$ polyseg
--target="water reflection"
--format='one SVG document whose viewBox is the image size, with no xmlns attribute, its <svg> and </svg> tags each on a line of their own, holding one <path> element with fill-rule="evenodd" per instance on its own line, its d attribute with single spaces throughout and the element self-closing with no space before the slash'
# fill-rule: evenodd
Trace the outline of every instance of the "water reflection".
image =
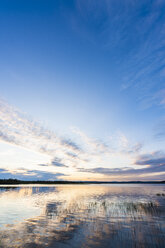
<svg viewBox="0 0 165 248">
<path fill-rule="evenodd" d="M 165 247 L 165 199 L 164 195 L 165 191 L 165 186 L 161 185 L 121 185 L 77 185 L 39 186 L 4 187 L 0 187 L 0 247 L 85 247 L 153 247 Z"/>
</svg>

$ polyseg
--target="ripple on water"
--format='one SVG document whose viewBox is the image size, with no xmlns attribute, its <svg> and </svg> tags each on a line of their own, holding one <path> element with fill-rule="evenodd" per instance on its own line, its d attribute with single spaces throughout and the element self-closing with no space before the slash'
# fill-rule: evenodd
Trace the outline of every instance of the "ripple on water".
<svg viewBox="0 0 165 248">
<path fill-rule="evenodd" d="M 40 186 L 2 187 L 0 190 L 0 204 L 1 208 L 0 215 L 0 247 L 58 247 L 137 247 L 141 248 L 146 247 L 164 247 L 165 243 L 165 199 L 164 195 L 165 189 L 164 185 L 110 185 L 71 185 L 45 186 Z"/>
</svg>

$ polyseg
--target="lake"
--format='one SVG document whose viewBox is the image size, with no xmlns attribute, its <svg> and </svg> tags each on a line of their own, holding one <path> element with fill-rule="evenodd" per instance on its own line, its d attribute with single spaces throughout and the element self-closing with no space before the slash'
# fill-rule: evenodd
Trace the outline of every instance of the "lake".
<svg viewBox="0 0 165 248">
<path fill-rule="evenodd" d="M 114 247 L 125 248 L 133 247 L 140 248 L 146 247 L 153 248 L 165 248 L 165 185 L 161 184 L 85 184 L 83 185 L 35 185 L 3 186 L 0 187 L 0 247 L 28 248 L 59 247 L 59 248 L 78 247 L 86 248 L 90 247 L 95 248 L 99 247 L 104 248 Z"/>
</svg>

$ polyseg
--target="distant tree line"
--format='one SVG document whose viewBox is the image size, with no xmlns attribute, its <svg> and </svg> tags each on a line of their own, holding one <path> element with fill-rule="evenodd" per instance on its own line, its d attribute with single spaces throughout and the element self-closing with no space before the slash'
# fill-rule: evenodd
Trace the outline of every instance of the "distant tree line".
<svg viewBox="0 0 165 248">
<path fill-rule="evenodd" d="M 121 181 L 111 181 L 107 182 L 101 181 L 61 181 L 47 181 L 41 180 L 43 181 L 37 180 L 31 180 L 33 181 L 25 180 L 21 180 L 9 178 L 10 179 L 0 179 L 0 185 L 4 185 L 9 184 L 9 185 L 24 184 L 118 184 L 116 183 L 125 184 L 132 184 L 130 183 L 136 184 L 140 183 L 145 184 L 149 183 L 156 184 L 165 183 L 165 181 L 126 181 L 128 182 L 124 181 L 120 182 Z"/>
</svg>

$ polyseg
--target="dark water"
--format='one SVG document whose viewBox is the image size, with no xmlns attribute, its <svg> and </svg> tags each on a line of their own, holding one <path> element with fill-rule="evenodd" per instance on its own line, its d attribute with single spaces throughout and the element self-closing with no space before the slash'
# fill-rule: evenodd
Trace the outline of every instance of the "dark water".
<svg viewBox="0 0 165 248">
<path fill-rule="evenodd" d="M 70 185 L 48 186 L 33 186 L 7 187 L 0 187 L 0 247 L 24 248 L 31 247 L 67 247 L 81 247 L 85 248 L 92 247 L 92 248 L 103 247 L 127 248 L 132 247 L 141 248 L 145 247 L 165 248 L 165 185 L 154 185 L 150 184 L 146 185 L 131 184 L 123 185 L 121 184 L 109 185 Z"/>
</svg>

